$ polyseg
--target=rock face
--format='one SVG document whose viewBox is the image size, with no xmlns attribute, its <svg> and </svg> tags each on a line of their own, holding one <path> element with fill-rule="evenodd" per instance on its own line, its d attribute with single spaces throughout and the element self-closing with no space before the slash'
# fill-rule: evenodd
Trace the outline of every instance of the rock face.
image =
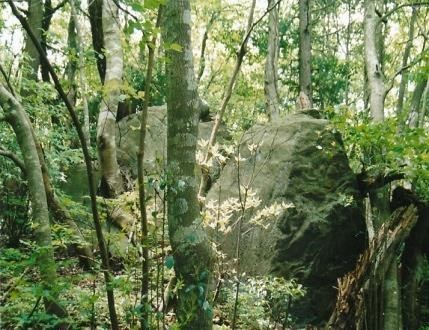
<svg viewBox="0 0 429 330">
<path fill-rule="evenodd" d="M 145 145 L 145 163 L 144 161 L 145 170 L 149 172 L 155 172 L 157 169 L 160 174 L 159 163 L 163 164 L 165 153 L 166 155 L 167 110 L 165 105 L 161 106 L 153 106 L 148 108 L 147 127 Z M 135 177 L 137 174 L 137 154 L 139 146 L 140 122 L 140 113 L 127 116 L 119 121 L 117 127 L 116 136 L 118 151 L 118 162 L 122 168 L 129 168 Z M 209 139 L 210 134 L 213 122 L 200 122 L 199 127 L 199 138 Z"/>
<path fill-rule="evenodd" d="M 328 319 L 335 299 L 337 279 L 353 268 L 358 255 L 364 249 L 366 242 L 366 231 L 355 177 L 349 167 L 340 136 L 332 131 L 328 121 L 316 118 L 319 112 L 311 110 L 282 118 L 280 122 L 254 127 L 245 134 L 239 147 L 240 157 L 232 157 L 221 173 L 220 177 L 208 193 L 207 203 L 229 202 L 236 211 L 220 213 L 220 227 L 234 224 L 232 231 L 225 235 L 212 234 L 231 261 L 235 256 L 241 205 L 246 208 L 241 226 L 240 271 L 252 275 L 265 275 L 271 273 L 288 278 L 295 278 L 308 289 L 306 297 L 293 303 L 293 313 L 299 324 L 319 324 Z M 146 136 L 145 169 L 149 172 L 161 173 L 166 147 L 166 107 L 150 107 L 148 117 L 148 128 Z M 118 159 L 122 168 L 128 168 L 133 178 L 136 174 L 136 161 L 140 121 L 135 113 L 119 121 L 117 131 Z M 199 137 L 208 139 L 212 124 L 208 122 L 199 124 Z M 238 192 L 239 185 L 248 188 L 242 188 L 241 203 Z M 281 207 L 291 203 L 295 206 L 291 208 Z M 87 192 L 79 186 L 79 194 Z M 259 225 L 250 221 L 259 218 Z M 263 208 L 272 206 L 268 211 Z"/>
<path fill-rule="evenodd" d="M 302 112 L 285 117 L 278 123 L 252 128 L 243 138 L 243 142 L 240 147 L 240 156 L 246 160 L 232 162 L 225 167 L 218 181 L 212 188 L 206 198 L 210 201 L 224 201 L 232 197 L 238 198 L 238 185 L 247 186 L 259 197 L 261 202 L 259 206 L 247 210 L 241 227 L 241 256 L 240 271 L 255 275 L 266 274 L 270 272 L 288 278 L 295 278 L 308 289 L 306 296 L 293 304 L 293 313 L 297 318 L 298 323 L 320 324 L 329 317 L 336 295 L 335 287 L 338 278 L 353 268 L 358 255 L 365 248 L 366 234 L 360 199 L 355 177 L 349 166 L 340 136 L 334 132 L 327 121 Z M 282 209 L 264 223 L 267 228 L 253 224 L 248 221 L 256 216 L 262 207 L 292 203 L 295 207 Z M 234 258 L 239 221 L 230 233 L 220 243 L 225 253 Z M 230 219 L 230 223 L 236 223 L 242 213 L 238 212 Z M 241 201 L 245 200 L 246 188 L 241 192 Z M 255 149 L 255 145 L 261 145 L 253 152 L 249 151 Z"/>
</svg>

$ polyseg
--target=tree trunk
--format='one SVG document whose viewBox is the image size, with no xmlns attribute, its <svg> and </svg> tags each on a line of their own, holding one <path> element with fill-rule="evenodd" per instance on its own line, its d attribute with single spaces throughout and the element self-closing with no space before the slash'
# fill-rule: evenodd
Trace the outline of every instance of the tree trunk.
<svg viewBox="0 0 429 330">
<path fill-rule="evenodd" d="M 163 38 L 166 46 L 167 102 L 167 162 L 168 172 L 171 176 L 167 194 L 168 208 L 168 225 L 170 241 L 175 262 L 174 266 L 178 281 L 184 282 L 178 292 L 178 301 L 176 311 L 181 328 L 186 329 L 211 329 L 212 325 L 211 312 L 207 299 L 207 287 L 211 271 L 211 251 L 206 234 L 202 226 L 200 211 L 197 195 L 197 184 L 195 175 L 197 134 L 198 126 L 198 108 L 199 100 L 194 73 L 191 39 L 191 12 L 189 0 L 168 0 L 165 6 L 165 13 L 163 21 Z M 173 43 L 179 44 L 182 49 L 177 51 L 167 47 Z"/>
<path fill-rule="evenodd" d="M 95 53 L 95 57 L 100 78 L 100 82 L 104 83 L 105 79 L 106 69 L 106 58 L 104 55 L 104 44 L 102 14 L 103 0 L 94 0 L 89 2 L 88 9 L 89 17 L 91 28 L 92 43 Z"/>
<path fill-rule="evenodd" d="M 376 12 L 375 1 L 371 0 L 365 0 L 364 4 L 365 8 L 364 19 L 364 40 L 365 62 L 365 66 L 367 78 L 367 84 L 369 99 L 369 104 L 371 116 L 376 123 L 384 120 L 384 101 L 385 89 L 383 81 L 383 75 L 380 58 L 379 57 L 381 45 L 379 44 L 380 40 L 380 33 L 381 33 L 379 25 L 381 24 Z"/>
<path fill-rule="evenodd" d="M 69 20 L 68 27 L 67 47 L 68 46 L 69 59 L 66 66 L 65 73 L 67 77 L 68 84 L 67 89 L 67 96 L 71 104 L 75 107 L 76 105 L 76 99 L 77 89 L 76 78 L 77 64 L 76 55 L 78 54 L 77 47 L 76 25 L 71 13 Z"/>
<path fill-rule="evenodd" d="M 37 40 L 41 40 L 42 31 L 43 9 L 43 0 L 28 0 L 28 13 L 27 17 L 28 23 L 30 27 Z M 27 36 L 26 40 L 25 45 L 24 53 L 28 55 L 28 71 L 24 75 L 25 79 L 37 80 L 38 73 L 40 64 L 40 57 L 38 52 L 31 39 Z"/>
<path fill-rule="evenodd" d="M 413 128 L 417 128 L 419 125 L 419 118 L 421 111 L 421 107 L 422 99 L 424 92 L 425 89 L 428 82 L 428 78 L 426 77 L 419 81 L 416 86 L 414 90 L 411 102 L 409 115 L 408 116 L 408 123 L 409 127 Z"/>
<path fill-rule="evenodd" d="M 409 28 L 408 39 L 405 48 L 402 61 L 402 68 L 404 68 L 408 65 L 411 49 L 413 45 L 414 32 L 414 28 L 417 17 L 417 10 L 413 7 L 412 11 L 412 15 L 410 19 L 410 24 Z M 403 112 L 403 108 L 404 100 L 405 93 L 408 82 L 408 69 L 402 72 L 398 95 L 398 100 L 396 108 L 396 113 L 399 118 Z"/>
<path fill-rule="evenodd" d="M 76 31 L 76 50 L 78 54 L 78 67 L 79 83 L 81 91 L 82 104 L 84 117 L 83 129 L 86 138 L 86 142 L 89 147 L 90 145 L 90 127 L 89 114 L 88 103 L 86 93 L 87 88 L 86 85 L 86 77 L 84 67 L 83 37 L 81 24 L 80 23 L 76 8 L 78 8 L 79 3 L 75 0 L 71 0 L 70 3 L 72 19 L 73 19 Z"/>
<path fill-rule="evenodd" d="M 272 120 L 277 120 L 280 112 L 280 100 L 278 90 L 278 66 L 279 44 L 279 5 L 275 5 L 277 0 L 268 0 L 268 9 L 274 6 L 274 8 L 270 10 L 268 21 L 269 32 L 268 39 L 268 52 L 265 67 L 265 84 L 264 88 L 266 101 L 266 111 Z"/>
<path fill-rule="evenodd" d="M 311 108 L 313 103 L 312 100 L 311 72 L 311 37 L 310 33 L 311 21 L 310 4 L 310 0 L 299 0 L 299 87 L 300 93 L 303 93 L 307 96 L 310 103 L 309 106 Z"/>
<path fill-rule="evenodd" d="M 427 113 L 428 104 L 427 103 L 427 96 L 429 92 L 429 83 L 427 78 L 426 80 L 426 84 L 425 88 L 423 92 L 422 100 L 422 104 L 419 112 L 418 119 L 419 119 L 418 123 L 418 127 L 423 128 L 424 126 L 424 120 Z"/>
<path fill-rule="evenodd" d="M 42 284 L 45 290 L 49 291 L 52 298 L 44 297 L 44 302 L 47 313 L 56 315 L 59 317 L 66 317 L 66 312 L 57 302 L 58 296 L 53 289 L 56 283 L 56 268 L 51 238 L 47 200 L 43 181 L 43 177 L 35 143 L 32 136 L 32 128 L 29 120 L 21 104 L 2 86 L 0 86 L 0 102 L 1 106 L 5 112 L 6 119 L 13 129 L 16 135 L 24 160 L 31 200 L 31 205 L 32 215 L 35 226 L 35 236 L 38 247 L 38 262 Z"/>
<path fill-rule="evenodd" d="M 101 194 L 105 197 L 112 198 L 118 196 L 123 190 L 123 184 L 117 159 L 115 134 L 116 126 L 116 112 L 121 91 L 123 68 L 123 58 L 118 13 L 118 9 L 113 0 L 104 0 L 103 5 L 102 20 L 103 24 L 104 40 L 106 63 L 106 71 L 103 98 L 97 124 L 97 143 L 101 174 L 101 182 L 100 186 Z"/>
</svg>

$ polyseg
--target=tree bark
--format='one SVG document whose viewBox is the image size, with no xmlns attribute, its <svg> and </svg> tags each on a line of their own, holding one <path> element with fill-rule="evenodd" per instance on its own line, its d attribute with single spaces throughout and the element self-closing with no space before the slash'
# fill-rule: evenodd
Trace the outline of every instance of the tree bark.
<svg viewBox="0 0 429 330">
<path fill-rule="evenodd" d="M 268 8 L 275 6 L 269 13 L 268 24 L 269 31 L 268 38 L 268 52 L 265 67 L 265 78 L 264 87 L 266 102 L 266 111 L 272 120 L 278 120 L 280 109 L 280 101 L 278 89 L 278 67 L 279 45 L 279 5 L 275 5 L 276 0 L 268 0 Z"/>
<path fill-rule="evenodd" d="M 76 31 L 76 50 L 78 54 L 78 67 L 79 83 L 81 91 L 82 104 L 84 117 L 83 129 L 86 138 L 86 142 L 89 147 L 90 145 L 90 127 L 89 114 L 88 103 L 86 93 L 87 88 L 86 83 L 86 77 L 84 67 L 83 37 L 81 24 L 80 23 L 78 14 L 76 9 L 78 8 L 79 4 L 76 0 L 70 0 L 71 13 L 74 23 Z"/>
<path fill-rule="evenodd" d="M 413 205 L 397 209 L 377 232 L 366 251 L 361 255 L 355 269 L 338 281 L 338 293 L 336 305 L 327 326 L 327 329 L 373 329 L 375 330 L 385 328 L 380 321 L 380 313 L 384 312 L 383 306 L 380 306 L 380 293 L 384 285 L 383 280 L 385 279 L 393 260 L 397 259 L 397 253 L 403 243 L 416 223 L 418 218 L 417 208 Z M 382 320 L 386 324 L 397 324 L 390 320 Z M 399 329 L 402 327 L 394 327 L 388 329 Z"/>
<path fill-rule="evenodd" d="M 310 102 L 310 109 L 313 103 L 312 98 L 311 73 L 311 36 L 310 32 L 311 24 L 310 0 L 299 0 L 299 87 L 300 93 L 304 93 L 308 98 Z"/>
<path fill-rule="evenodd" d="M 116 112 L 121 91 L 123 68 L 123 58 L 118 13 L 118 9 L 113 0 L 103 0 L 102 17 L 104 37 L 104 42 L 106 62 L 106 71 L 104 87 L 104 93 L 97 124 L 97 143 L 101 174 L 101 182 L 100 186 L 101 194 L 105 197 L 112 198 L 118 196 L 123 190 L 123 184 L 117 159 L 115 131 L 116 129 Z"/>
<path fill-rule="evenodd" d="M 375 122 L 380 122 L 384 120 L 384 102 L 385 88 L 383 80 L 383 75 L 381 61 L 379 57 L 380 51 L 380 33 L 381 33 L 379 25 L 381 24 L 380 20 L 377 15 L 375 5 L 376 1 L 370 0 L 365 0 L 364 3 L 365 8 L 364 19 L 364 42 L 365 64 L 367 79 L 367 84 L 369 99 L 369 104 L 371 116 Z"/>
<path fill-rule="evenodd" d="M 418 126 L 419 128 L 423 128 L 424 126 L 424 120 L 427 113 L 428 104 L 427 103 L 427 96 L 429 92 L 429 83 L 427 78 L 426 80 L 426 85 L 424 89 L 422 99 L 422 104 L 419 112 L 418 119 L 419 117 Z"/>
<path fill-rule="evenodd" d="M 414 28 L 417 17 L 417 11 L 414 6 L 412 10 L 412 15 L 410 19 L 408 38 L 405 48 L 402 61 L 402 68 L 407 67 L 410 55 L 411 49 L 413 45 L 414 32 Z M 399 87 L 398 98 L 396 109 L 396 113 L 399 118 L 403 112 L 404 98 L 406 89 L 408 82 L 408 71 L 404 70 L 401 75 L 401 79 Z"/>
<path fill-rule="evenodd" d="M 58 294 L 55 293 L 54 287 L 56 283 L 56 268 L 52 244 L 47 201 L 42 173 L 35 143 L 32 136 L 32 129 L 30 121 L 21 105 L 1 84 L 0 89 L 0 103 L 6 115 L 6 119 L 13 129 L 23 156 L 27 177 L 31 200 L 32 217 L 35 224 L 35 236 L 37 244 L 39 248 L 38 255 L 38 262 L 42 284 L 45 290 L 48 290 L 53 298 L 44 297 L 44 302 L 47 313 L 56 315 L 59 317 L 66 317 L 66 312 L 57 302 Z"/>
<path fill-rule="evenodd" d="M 33 33 L 37 39 L 40 42 L 42 34 L 43 7 L 43 0 L 28 0 L 28 13 L 27 17 L 28 23 Z M 38 52 L 31 39 L 27 36 L 25 46 L 24 53 L 28 55 L 28 71 L 24 75 L 25 79 L 37 80 L 38 73 L 40 64 L 40 57 Z"/>
<path fill-rule="evenodd" d="M 71 13 L 69 20 L 68 27 L 67 43 L 68 49 L 69 59 L 66 66 L 65 73 L 67 77 L 68 84 L 67 89 L 68 89 L 67 94 L 70 103 L 75 107 L 76 105 L 76 99 L 77 89 L 76 78 L 77 64 L 76 55 L 78 54 L 77 47 L 76 25 Z"/>
<path fill-rule="evenodd" d="M 177 277 L 183 284 L 179 290 L 176 312 L 180 327 L 184 329 L 212 329 L 211 313 L 207 299 L 207 288 L 211 270 L 212 258 L 207 236 L 202 226 L 200 211 L 197 195 L 197 184 L 195 175 L 196 159 L 196 149 L 198 125 L 198 108 L 199 100 L 194 73 L 191 39 L 191 12 L 189 0 L 168 0 L 165 6 L 165 13 L 163 21 L 163 38 L 166 46 L 167 102 L 167 169 L 171 176 L 167 194 L 168 208 L 168 225 L 170 241 L 175 262 L 174 266 Z M 173 43 L 179 44 L 182 49 L 178 52 L 167 47 Z"/>
<path fill-rule="evenodd" d="M 94 48 L 95 56 L 96 61 L 101 83 L 105 84 L 104 83 L 106 71 L 106 59 L 104 55 L 104 44 L 102 14 L 103 0 L 94 0 L 89 2 L 88 9 L 91 28 L 92 43 Z"/>
<path fill-rule="evenodd" d="M 408 117 L 408 123 L 409 127 L 413 128 L 417 128 L 419 125 L 419 119 L 421 111 L 422 98 L 427 84 L 428 84 L 428 77 L 421 79 L 417 84 L 414 90 L 411 102 L 410 109 Z"/>
<path fill-rule="evenodd" d="M 143 259 L 142 262 L 142 274 L 141 297 L 142 312 L 141 317 L 141 329 L 145 330 L 150 328 L 148 303 L 149 305 L 150 265 L 149 255 L 148 224 L 144 180 L 144 166 L 145 144 L 147 120 L 148 109 L 150 100 L 150 94 L 152 75 L 155 59 L 155 50 L 157 38 L 157 34 L 155 33 L 152 38 L 151 42 L 147 44 L 148 50 L 148 59 L 145 83 L 145 95 L 140 120 L 139 151 L 137 157 L 138 181 L 139 197 L 141 224 L 141 242 Z M 160 23 L 162 7 L 159 7 L 155 27 L 158 28 Z"/>
</svg>

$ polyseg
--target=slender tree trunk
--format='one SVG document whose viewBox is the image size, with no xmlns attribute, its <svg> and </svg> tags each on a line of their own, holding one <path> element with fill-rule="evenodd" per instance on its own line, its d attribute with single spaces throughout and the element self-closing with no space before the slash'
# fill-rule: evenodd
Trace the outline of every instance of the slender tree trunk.
<svg viewBox="0 0 429 330">
<path fill-rule="evenodd" d="M 402 61 L 402 68 L 404 68 L 408 65 L 411 49 L 413 45 L 414 32 L 414 28 L 417 17 L 417 10 L 413 7 L 412 11 L 412 15 L 410 19 L 410 24 L 409 28 L 408 39 L 405 48 Z M 398 95 L 398 100 L 396 108 L 396 113 L 399 118 L 403 112 L 404 98 L 406 89 L 408 82 L 408 70 L 402 71 Z"/>
<path fill-rule="evenodd" d="M 418 127 L 423 128 L 424 126 L 424 120 L 427 113 L 428 104 L 427 101 L 427 96 L 429 92 L 429 82 L 427 78 L 426 81 L 426 85 L 424 91 L 423 90 L 422 104 L 420 109 L 418 119 L 419 117 Z"/>
<path fill-rule="evenodd" d="M 28 0 L 28 13 L 27 17 L 28 23 L 30 27 L 37 40 L 41 40 L 42 31 L 43 9 L 43 0 Z M 29 71 L 24 74 L 25 79 L 37 80 L 38 73 L 40 64 L 40 57 L 38 51 L 31 40 L 27 35 L 24 52 L 28 55 L 28 67 Z"/>
<path fill-rule="evenodd" d="M 102 14 L 103 0 L 93 0 L 89 2 L 88 9 L 91 28 L 91 32 L 93 48 L 95 53 L 95 57 L 100 78 L 100 82 L 104 83 L 106 71 L 106 58 L 104 55 L 104 44 Z"/>
<path fill-rule="evenodd" d="M 279 5 L 275 5 L 276 0 L 268 0 L 268 8 L 275 6 L 269 13 L 268 24 L 269 29 L 268 42 L 268 52 L 265 67 L 265 84 L 264 88 L 266 101 L 266 111 L 272 120 L 278 120 L 280 109 L 280 100 L 278 90 L 278 66 L 279 44 Z"/>
<path fill-rule="evenodd" d="M 382 31 L 382 24 L 381 17 L 383 14 L 384 1 L 376 0 L 365 0 L 364 3 L 365 10 L 364 15 L 364 45 L 366 78 L 369 98 L 369 104 L 371 117 L 374 122 L 382 122 L 384 119 L 384 104 L 386 88 L 384 84 L 383 66 L 384 48 L 384 39 Z M 398 329 L 402 328 L 400 315 L 401 311 L 399 288 L 398 267 L 398 263 L 395 256 L 390 263 L 386 265 L 384 282 L 381 286 L 381 293 L 377 290 L 375 285 L 371 293 L 374 305 L 379 307 L 378 311 L 373 314 L 379 329 Z M 385 186 L 370 193 L 370 198 L 373 222 L 373 228 L 377 232 L 389 217 L 391 212 L 390 207 L 390 191 L 389 186 Z M 383 154 L 385 150 L 381 149 L 372 152 Z"/>
<path fill-rule="evenodd" d="M 68 83 L 67 90 L 67 95 L 70 103 L 74 106 L 76 105 L 76 99 L 77 89 L 76 78 L 77 64 L 76 55 L 78 54 L 77 45 L 76 27 L 75 22 L 72 15 L 70 15 L 68 26 L 68 32 L 67 43 L 68 47 L 69 59 L 66 66 L 65 72 L 67 79 Z"/>
<path fill-rule="evenodd" d="M 421 111 L 421 103 L 424 92 L 425 89 L 428 83 L 428 78 L 426 77 L 418 82 L 413 93 L 413 94 L 410 107 L 410 111 L 408 117 L 408 123 L 409 127 L 413 128 L 417 128 L 419 124 L 419 114 Z"/>
<path fill-rule="evenodd" d="M 364 3 L 365 8 L 364 19 L 364 40 L 365 62 L 365 66 L 367 78 L 367 84 L 369 99 L 370 114 L 375 122 L 379 122 L 384 120 L 384 101 L 385 89 L 383 81 L 383 75 L 381 63 L 379 56 L 380 52 L 379 38 L 380 30 L 379 24 L 381 24 L 376 12 L 375 1 L 371 0 L 365 0 Z"/>
<path fill-rule="evenodd" d="M 178 292 L 178 299 L 176 312 L 181 328 L 200 330 L 213 328 L 209 304 L 207 300 L 207 288 L 211 272 L 212 263 L 211 251 L 206 234 L 202 226 L 200 211 L 197 195 L 197 184 L 195 175 L 196 159 L 196 148 L 198 128 L 198 108 L 199 100 L 194 73 L 191 37 L 191 10 L 189 0 L 168 0 L 165 6 L 165 13 L 163 21 L 163 38 L 166 45 L 173 43 L 179 44 L 183 50 L 177 51 L 167 48 L 166 52 L 167 96 L 167 167 L 171 177 L 167 195 L 168 207 L 168 223 L 169 235 L 175 262 L 174 267 L 178 280 L 183 283 Z"/>
<path fill-rule="evenodd" d="M 225 91 L 224 94 L 221 107 L 215 118 L 214 124 L 211 132 L 204 161 L 204 164 L 208 164 L 211 160 L 212 156 L 212 149 L 216 142 L 216 137 L 227 106 L 232 95 L 232 92 L 237 78 L 240 71 L 242 62 L 247 51 L 247 44 L 252 30 L 254 26 L 253 21 L 254 13 L 256 4 L 256 0 L 253 0 L 250 9 L 245 33 L 239 49 L 233 71 Z M 204 167 L 208 165 L 202 165 L 202 172 L 198 195 L 201 197 L 205 197 L 208 189 L 209 173 L 209 168 Z"/>
<path fill-rule="evenodd" d="M 31 205 L 33 220 L 35 224 L 35 237 L 39 249 L 38 254 L 38 262 L 42 284 L 45 290 L 49 291 L 52 298 L 44 298 L 45 307 L 47 312 L 61 317 L 66 316 L 66 312 L 57 302 L 58 295 L 55 291 L 56 277 L 56 268 L 52 244 L 47 201 L 42 173 L 35 143 L 32 136 L 32 128 L 29 120 L 21 104 L 1 85 L 0 88 L 0 103 L 6 115 L 6 119 L 13 129 L 16 135 L 24 160 L 31 200 Z"/>
<path fill-rule="evenodd" d="M 123 184 L 117 159 L 115 134 L 116 126 L 116 115 L 122 82 L 123 66 L 123 58 L 118 13 L 118 9 L 113 0 L 104 0 L 103 5 L 102 20 L 103 24 L 104 40 L 106 63 L 106 71 L 104 87 L 104 94 L 98 119 L 97 128 L 97 143 L 101 172 L 101 182 L 100 186 L 102 195 L 110 198 L 118 196 L 123 190 Z"/>
<path fill-rule="evenodd" d="M 219 12 L 217 11 L 212 13 L 211 17 L 205 29 L 202 40 L 201 44 L 201 48 L 199 66 L 197 78 L 197 83 L 198 85 L 200 81 L 205 69 L 205 63 L 206 65 L 205 56 L 206 47 L 207 45 L 208 35 L 212 27 L 215 20 L 218 16 Z"/>
<path fill-rule="evenodd" d="M 141 122 L 139 141 L 139 152 L 137 156 L 138 178 L 139 197 L 141 224 L 141 232 L 142 236 L 141 241 L 143 255 L 142 268 L 141 304 L 143 307 L 141 317 L 141 329 L 145 330 L 150 328 L 149 315 L 149 311 L 148 307 L 149 301 L 150 263 L 149 256 L 148 225 L 145 194 L 144 179 L 144 163 L 147 116 L 150 99 L 150 94 L 152 75 L 155 59 L 155 50 L 157 38 L 157 33 L 152 38 L 151 42 L 147 44 L 148 50 L 148 59 L 145 83 L 145 96 L 141 113 L 140 124 Z M 162 7 L 158 9 L 157 21 L 155 26 L 159 27 L 160 23 Z"/>
<path fill-rule="evenodd" d="M 401 291 L 399 283 L 398 270 L 398 261 L 395 254 L 395 256 L 392 260 L 385 274 L 385 280 L 383 288 L 384 297 L 383 316 L 383 329 L 386 330 L 398 329 L 402 329 L 401 319 L 400 315 L 401 315 L 400 293 Z"/>
<path fill-rule="evenodd" d="M 313 103 L 312 100 L 311 72 L 311 37 L 310 33 L 311 23 L 310 0 L 299 0 L 299 68 L 299 85 L 300 93 L 303 93 L 307 96 L 310 103 L 309 106 L 311 108 Z"/>
<path fill-rule="evenodd" d="M 347 3 L 347 13 L 348 21 L 346 33 L 346 39 L 345 44 L 346 52 L 345 57 L 346 59 L 346 63 L 350 65 L 350 46 L 351 42 L 352 24 L 352 0 L 348 0 Z M 349 107 L 350 101 L 349 95 L 350 93 L 350 73 L 347 78 L 347 80 L 345 88 L 345 105 Z"/>
<path fill-rule="evenodd" d="M 82 104 L 83 108 L 84 120 L 83 127 L 87 145 L 90 146 L 90 127 L 89 114 L 88 103 L 86 93 L 87 88 L 86 83 L 86 77 L 84 67 L 84 57 L 83 46 L 84 48 L 83 39 L 82 28 L 79 19 L 76 8 L 79 8 L 79 3 L 75 0 L 71 0 L 70 3 L 71 10 L 71 14 L 73 19 L 76 31 L 76 48 L 78 55 L 78 67 L 79 83 L 81 91 Z"/>
</svg>

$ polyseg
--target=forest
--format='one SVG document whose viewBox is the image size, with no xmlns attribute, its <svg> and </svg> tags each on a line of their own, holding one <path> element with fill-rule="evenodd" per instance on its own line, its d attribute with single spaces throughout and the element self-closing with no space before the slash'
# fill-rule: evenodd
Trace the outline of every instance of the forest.
<svg viewBox="0 0 429 330">
<path fill-rule="evenodd" d="M 429 1 L 399 0 L 0 0 L 0 329 L 353 329 L 364 330 L 429 329 Z"/>
</svg>

